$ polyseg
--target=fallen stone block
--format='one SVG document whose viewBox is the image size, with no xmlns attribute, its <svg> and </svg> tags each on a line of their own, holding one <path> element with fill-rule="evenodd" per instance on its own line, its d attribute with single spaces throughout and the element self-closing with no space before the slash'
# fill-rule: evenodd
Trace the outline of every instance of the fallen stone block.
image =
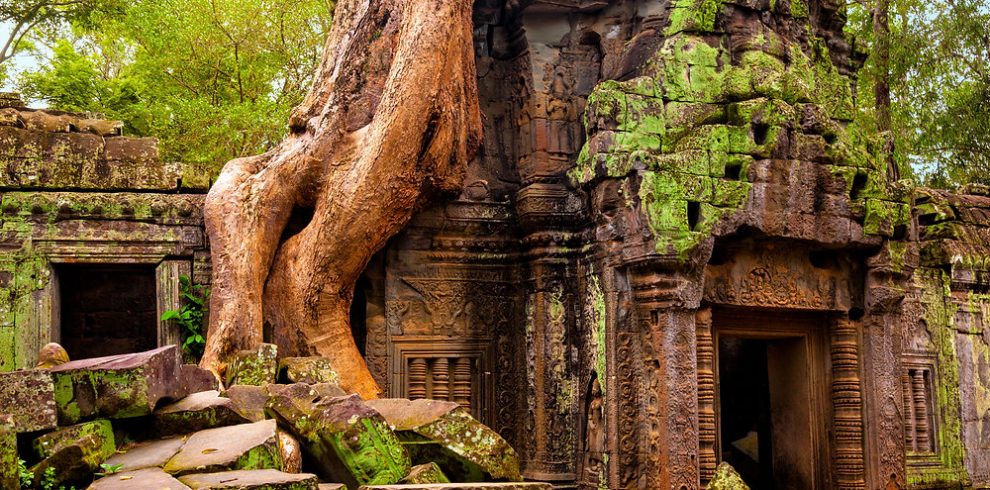
<svg viewBox="0 0 990 490">
<path fill-rule="evenodd" d="M 106 465 L 118 466 L 124 471 L 135 471 L 140 469 L 163 466 L 178 452 L 185 442 L 184 437 L 175 437 L 171 438 L 147 441 L 131 444 L 124 447 L 106 461 Z"/>
<path fill-rule="evenodd" d="M 184 364 L 180 366 L 180 375 L 183 385 L 183 393 L 195 393 L 214 390 L 219 390 L 219 380 L 211 371 L 192 364 Z"/>
<path fill-rule="evenodd" d="M 33 441 L 33 449 L 40 459 L 45 459 L 62 449 L 89 435 L 95 435 L 108 446 L 102 449 L 110 456 L 115 452 L 113 428 L 109 421 L 103 419 L 65 427 L 38 437 Z"/>
<path fill-rule="evenodd" d="M 94 417 L 117 418 L 135 417 L 150 414 L 159 400 L 165 398 L 178 399 L 184 396 L 179 376 L 180 354 L 177 346 L 171 345 L 146 352 L 72 361 L 58 366 L 50 370 L 55 386 L 55 397 L 60 424 L 69 424 Z"/>
<path fill-rule="evenodd" d="M 12 417 L 5 414 L 0 416 L 0 488 L 9 489 L 15 489 L 19 488 L 19 456 L 17 448 L 17 439 Z"/>
<path fill-rule="evenodd" d="M 339 375 L 333 370 L 329 359 L 312 355 L 311 357 L 290 357 L 284 358 L 279 361 L 279 378 L 280 382 L 313 384 L 322 383 L 330 383 L 337 384 L 339 381 Z"/>
<path fill-rule="evenodd" d="M 52 342 L 45 345 L 39 350 L 38 357 L 35 368 L 45 369 L 49 369 L 59 365 L 67 363 L 70 360 L 67 352 L 60 344 Z"/>
<path fill-rule="evenodd" d="M 451 481 L 470 482 L 487 481 L 521 481 L 518 456 L 508 443 L 494 431 L 472 417 L 469 412 L 456 403 L 423 399 L 412 401 L 404 399 L 380 399 L 367 401 L 368 406 L 378 411 L 394 429 L 415 463 L 436 462 Z"/>
<path fill-rule="evenodd" d="M 410 472 L 400 483 L 405 484 L 429 484 L 450 483 L 449 479 L 445 476 L 443 472 L 435 463 L 431 462 L 414 466 Z"/>
<path fill-rule="evenodd" d="M 233 402 L 228 398 L 220 397 L 218 391 L 206 391 L 192 394 L 174 403 L 161 408 L 154 412 L 154 428 L 157 434 L 161 436 L 190 433 L 211 428 L 248 423 L 252 421 L 241 415 L 235 410 Z"/>
<path fill-rule="evenodd" d="M 223 396 L 231 400 L 234 410 L 241 416 L 251 421 L 260 421 L 266 418 L 265 411 L 265 407 L 268 401 L 268 392 L 265 386 L 239 385 L 229 386 L 223 393 Z"/>
<path fill-rule="evenodd" d="M 58 421 L 53 381 L 48 372 L 41 370 L 22 370 L 10 372 L 0 373 L 0 413 L 11 416 L 14 432 L 30 432 L 51 429 L 57 426 Z"/>
<path fill-rule="evenodd" d="M 87 490 L 134 490 L 138 489 L 171 490 L 191 490 L 184 484 L 159 468 L 154 467 L 135 470 L 120 471 L 97 479 Z"/>
<path fill-rule="evenodd" d="M 346 490 L 346 486 L 342 484 L 336 483 L 322 483 L 318 485 L 318 490 Z"/>
<path fill-rule="evenodd" d="M 488 483 L 477 482 L 473 483 L 422 484 L 401 485 L 366 485 L 359 487 L 359 490 L 553 490 L 553 486 L 548 483 L 526 482 L 510 482 Z"/>
<path fill-rule="evenodd" d="M 193 490 L 285 490 L 318 490 L 319 486 L 317 477 L 313 474 L 301 473 L 289 473 L 268 469 L 261 470 L 248 470 L 201 474 L 193 474 L 180 477 L 181 481 Z"/>
<path fill-rule="evenodd" d="M 717 466 L 715 474 L 706 487 L 706 490 L 749 490 L 749 486 L 744 482 L 742 478 L 730 464 L 726 462 L 722 462 Z"/>
<path fill-rule="evenodd" d="M 246 385 L 263 386 L 276 381 L 277 369 L 277 347 L 273 344 L 261 344 L 258 349 L 239 351 L 228 365 L 226 371 L 225 386 Z"/>
<path fill-rule="evenodd" d="M 395 484 L 409 473 L 410 463 L 405 449 L 380 414 L 368 406 L 356 395 L 343 397 L 325 398 L 307 384 L 289 385 L 274 385 L 269 388 L 271 395 L 267 410 L 288 430 L 298 437 L 305 451 L 311 456 L 321 477 L 326 480 L 344 483 L 353 488 L 361 484 Z"/>
<path fill-rule="evenodd" d="M 164 466 L 164 470 L 170 474 L 181 475 L 192 473 L 208 473 L 228 470 L 267 469 L 283 469 L 278 446 L 277 428 L 274 419 L 259 422 L 209 429 L 197 432 L 190 436 L 182 447 Z"/>
<path fill-rule="evenodd" d="M 105 429 L 96 429 L 77 439 L 69 441 L 51 447 L 51 454 L 29 469 L 34 474 L 34 485 L 39 485 L 51 475 L 51 483 L 57 485 L 86 479 L 100 469 L 100 465 L 112 456 L 115 451 L 112 429 L 108 434 Z"/>
</svg>

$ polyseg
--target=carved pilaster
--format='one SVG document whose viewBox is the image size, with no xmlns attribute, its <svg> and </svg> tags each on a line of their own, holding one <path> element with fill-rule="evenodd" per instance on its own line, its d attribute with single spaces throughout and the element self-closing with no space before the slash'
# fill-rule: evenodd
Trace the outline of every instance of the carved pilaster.
<svg viewBox="0 0 990 490">
<path fill-rule="evenodd" d="M 854 323 L 842 318 L 834 324 L 832 331 L 831 356 L 832 360 L 832 395 L 834 424 L 833 428 L 836 484 L 838 489 L 862 489 L 866 488 L 865 479 L 864 445 L 863 434 L 863 404 L 859 369 L 860 365 L 857 329 Z"/>
<path fill-rule="evenodd" d="M 707 485 L 714 475 L 718 461 L 715 448 L 716 437 L 714 350 L 712 330 L 712 320 L 711 309 L 706 307 L 697 311 L 695 316 L 697 351 L 698 417 L 699 461 L 700 481 L 702 486 Z"/>
<path fill-rule="evenodd" d="M 920 369 L 911 369 L 912 386 L 912 391 L 914 406 L 916 450 L 920 452 L 931 452 L 929 433 L 929 413 L 926 396 L 926 385 L 924 377 L 924 371 Z"/>
<path fill-rule="evenodd" d="M 439 400 L 449 400 L 449 385 L 450 381 L 449 376 L 449 361 L 442 357 L 435 360 L 432 367 L 432 398 Z"/>
<path fill-rule="evenodd" d="M 418 399 L 426 398 L 427 392 L 427 364 L 425 359 L 420 358 L 411 360 L 409 366 L 408 391 L 409 399 L 413 400 Z"/>
<path fill-rule="evenodd" d="M 471 411 L 471 359 L 464 357 L 456 359 L 453 371 L 453 395 L 452 400 L 460 405 L 467 410 Z"/>
</svg>

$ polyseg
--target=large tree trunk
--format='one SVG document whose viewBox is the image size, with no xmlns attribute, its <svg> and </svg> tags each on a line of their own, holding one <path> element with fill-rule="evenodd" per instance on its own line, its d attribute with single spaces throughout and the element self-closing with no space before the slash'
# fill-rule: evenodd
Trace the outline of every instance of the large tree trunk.
<svg viewBox="0 0 990 490">
<path fill-rule="evenodd" d="M 344 388 L 369 398 L 381 392 L 366 366 L 350 333 L 349 310 L 355 284 L 371 257 L 410 220 L 415 209 L 435 191 L 457 189 L 466 164 L 478 147 L 481 133 L 472 38 L 471 0 L 340 0 L 336 6 L 334 23 L 312 91 L 290 119 L 291 135 L 271 152 L 229 162 L 207 197 L 204 213 L 212 248 L 213 282 L 209 331 L 202 365 L 219 373 L 235 351 L 257 347 L 269 330 L 282 355 L 318 354 L 330 358 Z"/>
</svg>

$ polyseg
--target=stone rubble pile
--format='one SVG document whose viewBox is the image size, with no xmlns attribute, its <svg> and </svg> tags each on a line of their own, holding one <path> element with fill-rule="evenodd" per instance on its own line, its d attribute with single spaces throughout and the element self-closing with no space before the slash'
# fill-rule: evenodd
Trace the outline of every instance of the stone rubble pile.
<svg viewBox="0 0 990 490">
<path fill-rule="evenodd" d="M 0 489 L 20 488 L 163 489 L 375 490 L 396 489 L 418 490 L 453 489 L 549 490 L 547 483 L 522 483 L 516 452 L 496 433 L 479 422 L 456 403 L 427 400 L 380 399 L 366 401 L 339 388 L 325 358 L 278 358 L 275 346 L 265 344 L 255 351 L 241 352 L 226 374 L 228 388 L 221 387 L 211 372 L 183 363 L 177 346 L 168 346 L 146 352 L 72 361 L 65 356 L 55 356 L 41 368 L 0 373 Z"/>
</svg>

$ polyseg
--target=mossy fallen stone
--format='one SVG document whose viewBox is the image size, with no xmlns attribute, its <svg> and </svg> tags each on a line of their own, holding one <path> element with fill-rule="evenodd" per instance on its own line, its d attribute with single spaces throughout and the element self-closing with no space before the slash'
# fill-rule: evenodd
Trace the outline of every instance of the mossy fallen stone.
<svg viewBox="0 0 990 490">
<path fill-rule="evenodd" d="M 101 450 L 113 455 L 115 450 L 113 429 L 109 421 L 103 419 L 65 427 L 38 437 L 33 441 L 33 449 L 40 459 L 48 458 L 60 450 L 80 439 L 89 435 L 95 435 L 108 446 Z"/>
<path fill-rule="evenodd" d="M 276 381 L 277 369 L 277 347 L 273 344 L 262 344 L 255 350 L 246 350 L 238 352 L 228 365 L 226 371 L 225 386 L 246 385 L 263 386 Z"/>
<path fill-rule="evenodd" d="M 359 487 L 359 490 L 552 490 L 553 486 L 549 483 L 527 482 L 471 482 L 467 483 L 435 484 L 383 485 L 367 485 Z"/>
<path fill-rule="evenodd" d="M 145 352 L 71 361 L 50 370 L 54 383 L 59 422 L 64 425 L 95 417 L 116 418 L 128 418 L 150 414 L 159 400 L 164 398 L 179 399 L 185 395 L 179 375 L 180 355 L 177 346 L 171 345 Z"/>
<path fill-rule="evenodd" d="M 89 486 L 87 490 L 128 490 L 143 489 L 166 490 L 190 490 L 190 488 L 159 468 L 153 467 L 135 470 L 124 470 L 99 478 Z"/>
<path fill-rule="evenodd" d="M 197 432 L 190 436 L 182 448 L 163 466 L 166 472 L 177 475 L 245 469 L 282 469 L 275 420 L 266 420 L 258 422 L 210 429 Z"/>
<path fill-rule="evenodd" d="M 11 416 L 14 432 L 30 432 L 51 429 L 57 426 L 58 421 L 54 388 L 52 378 L 47 371 L 40 370 L 22 370 L 12 372 L 0 373 L 0 413 Z"/>
<path fill-rule="evenodd" d="M 749 488 L 736 471 L 728 462 L 722 462 L 717 466 L 715 475 L 706 487 L 706 490 L 749 490 Z"/>
<path fill-rule="evenodd" d="M 290 473 L 267 469 L 260 470 L 248 470 L 193 474 L 180 477 L 180 481 L 193 490 L 286 490 L 318 490 L 319 484 L 316 475 L 305 473 Z"/>
<path fill-rule="evenodd" d="M 3 413 L 0 417 L 0 488 L 9 489 L 15 489 L 19 488 L 19 469 L 18 464 L 19 456 L 17 448 L 17 439 L 12 417 Z"/>
<path fill-rule="evenodd" d="M 227 388 L 221 395 L 231 400 L 233 409 L 241 416 L 251 421 L 258 421 L 266 419 L 265 409 L 268 399 L 268 392 L 265 386 L 239 385 L 235 385 Z"/>
<path fill-rule="evenodd" d="M 292 385 L 274 385 L 269 387 L 271 394 L 267 409 L 279 422 L 299 439 L 304 449 L 315 463 L 318 474 L 325 480 L 345 483 L 351 488 L 364 484 L 394 484 L 407 475 L 411 465 L 405 449 L 379 413 L 368 406 L 356 395 L 341 397 L 325 398 L 309 385 L 299 383 Z"/>
<path fill-rule="evenodd" d="M 445 476 L 443 472 L 436 463 L 430 462 L 431 463 L 420 464 L 413 467 L 410 472 L 400 483 L 407 484 L 450 483 L 449 479 Z"/>
<path fill-rule="evenodd" d="M 290 383 L 304 383 L 308 384 L 327 383 L 337 384 L 339 381 L 339 375 L 333 370 L 329 359 L 312 355 L 311 357 L 290 357 L 284 358 L 279 361 L 279 380 Z"/>
<path fill-rule="evenodd" d="M 302 450 L 301 445 L 297 439 L 291 434 L 278 428 L 277 432 L 280 457 L 283 463 L 283 471 L 290 473 L 299 473 L 302 469 Z"/>
<path fill-rule="evenodd" d="M 248 423 L 253 421 L 236 412 L 232 400 L 219 396 L 219 391 L 207 391 L 192 394 L 174 403 L 156 410 L 153 416 L 155 432 L 161 436 L 190 433 L 206 429 Z"/>
<path fill-rule="evenodd" d="M 112 431 L 107 433 L 103 430 L 95 430 L 77 439 L 73 440 L 54 448 L 51 455 L 29 469 L 34 475 L 34 484 L 39 485 L 47 472 L 51 471 L 54 476 L 54 484 L 58 485 L 87 479 L 95 472 L 100 469 L 100 465 L 114 454 L 115 448 Z"/>
<path fill-rule="evenodd" d="M 185 442 L 185 437 L 172 437 L 174 438 L 161 439 L 141 442 L 128 445 L 122 448 L 114 455 L 107 460 L 106 464 L 120 467 L 122 471 L 134 471 L 145 468 L 164 466 L 181 448 Z"/>
<path fill-rule="evenodd" d="M 505 481 L 522 481 L 518 455 L 507 442 L 494 431 L 473 418 L 467 410 L 452 402 L 429 400 L 381 399 L 368 401 L 367 404 L 380 413 L 397 433 L 416 463 L 435 462 L 442 468 L 447 477 L 453 481 L 472 482 L 488 480 Z"/>
</svg>

